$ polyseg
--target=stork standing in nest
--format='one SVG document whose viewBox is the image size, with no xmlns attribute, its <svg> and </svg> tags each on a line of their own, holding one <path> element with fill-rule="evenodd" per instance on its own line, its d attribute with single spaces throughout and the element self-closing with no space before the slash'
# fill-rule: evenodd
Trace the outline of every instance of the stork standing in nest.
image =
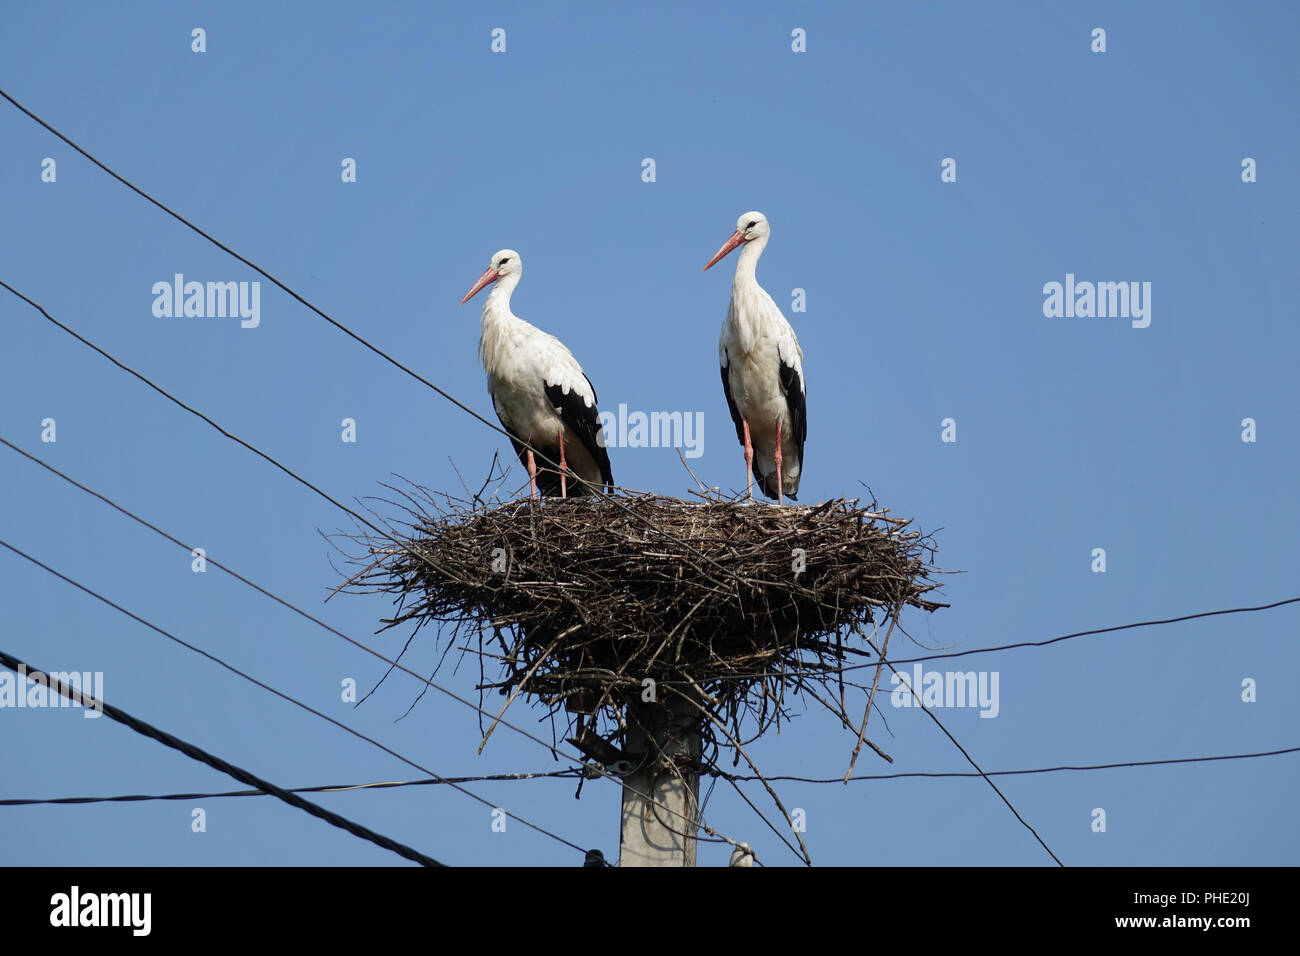
<svg viewBox="0 0 1300 956">
<path fill-rule="evenodd" d="M 499 420 L 510 437 L 516 453 L 529 472 L 531 496 L 555 496 L 584 495 L 602 487 L 613 490 L 612 471 L 598 415 L 596 391 L 569 349 L 560 340 L 512 314 L 509 300 L 523 273 L 519 253 L 506 249 L 493 254 L 488 267 L 461 301 L 462 305 L 489 284 L 495 283 L 484 305 L 479 353 L 488 377 L 488 388 Z M 561 468 L 538 467 L 533 449 Z M 567 469 L 579 477 L 571 489 Z"/>
<path fill-rule="evenodd" d="M 724 394 L 745 455 L 747 491 L 751 500 L 754 474 L 763 493 L 781 503 L 783 493 L 797 501 L 806 435 L 805 388 L 802 365 L 803 354 L 794 332 L 771 297 L 756 281 L 756 266 L 770 235 L 769 223 L 760 212 L 747 212 L 738 219 L 736 230 L 704 267 L 705 271 L 740 246 L 729 307 L 720 335 L 719 356 Z"/>
</svg>

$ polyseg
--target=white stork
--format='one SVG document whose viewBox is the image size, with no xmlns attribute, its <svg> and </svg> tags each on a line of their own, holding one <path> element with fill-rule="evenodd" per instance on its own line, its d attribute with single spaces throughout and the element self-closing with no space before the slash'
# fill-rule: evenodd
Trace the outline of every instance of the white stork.
<svg viewBox="0 0 1300 956">
<path fill-rule="evenodd" d="M 493 254 L 490 264 L 461 301 L 462 305 L 490 283 L 496 282 L 484 305 L 479 353 L 488 377 L 488 387 L 497 416 L 510 437 L 517 455 L 528 470 L 532 495 L 569 497 L 568 468 L 581 479 L 573 493 L 582 496 L 602 487 L 612 491 L 613 477 L 598 415 L 596 391 L 569 349 L 562 342 L 511 313 L 510 298 L 522 275 L 520 254 L 507 248 Z M 560 471 L 536 464 L 533 449 L 560 466 Z"/>
<path fill-rule="evenodd" d="M 760 212 L 747 212 L 738 219 L 736 230 L 703 269 L 710 268 L 735 248 L 743 247 L 738 257 L 728 312 L 720 333 L 719 350 L 722 385 L 739 440 L 745 449 L 747 491 L 752 500 L 752 483 L 755 473 L 763 493 L 781 503 L 782 493 L 797 501 L 806 435 L 805 386 L 802 365 L 803 354 L 794 332 L 771 297 L 756 281 L 756 264 L 770 236 L 769 223 Z"/>
</svg>

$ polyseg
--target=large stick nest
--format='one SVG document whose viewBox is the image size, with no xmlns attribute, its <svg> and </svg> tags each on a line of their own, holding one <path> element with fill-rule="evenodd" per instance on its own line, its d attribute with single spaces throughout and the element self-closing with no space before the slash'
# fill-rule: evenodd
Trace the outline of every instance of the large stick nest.
<svg viewBox="0 0 1300 956">
<path fill-rule="evenodd" d="M 808 695 L 855 728 L 845 705 L 845 683 L 843 667 L 873 659 L 875 674 L 883 648 L 870 638 L 885 620 L 893 624 L 904 606 L 930 611 L 946 605 L 927 597 L 934 589 L 933 540 L 871 503 L 838 499 L 815 507 L 738 502 L 707 493 L 695 502 L 643 493 L 605 499 L 471 500 L 412 487 L 396 489 L 404 516 L 386 535 L 363 533 L 347 537 L 362 550 L 350 556 L 362 569 L 349 578 L 349 590 L 395 594 L 397 611 L 383 627 L 433 625 L 456 646 L 475 653 L 499 678 L 480 682 L 479 690 L 531 697 L 546 704 L 553 714 L 595 714 L 611 738 L 626 731 L 628 714 L 645 696 L 649 678 L 658 697 L 677 693 L 696 702 L 706 743 L 740 746 L 786 715 L 791 698 Z"/>
</svg>

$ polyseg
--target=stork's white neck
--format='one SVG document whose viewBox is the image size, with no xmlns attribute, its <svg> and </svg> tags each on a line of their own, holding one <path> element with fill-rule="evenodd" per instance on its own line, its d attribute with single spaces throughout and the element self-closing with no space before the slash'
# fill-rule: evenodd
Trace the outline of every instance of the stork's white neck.
<svg viewBox="0 0 1300 956">
<path fill-rule="evenodd" d="M 511 311 L 510 304 L 511 296 L 521 277 L 518 272 L 498 279 L 490 291 L 483 308 L 481 319 L 481 336 L 479 346 L 480 360 L 490 375 L 498 371 L 505 360 L 506 339 L 510 327 L 522 321 Z"/>
<path fill-rule="evenodd" d="M 742 244 L 738 258 L 733 283 L 733 288 L 739 287 L 743 285 L 757 284 L 756 275 L 756 269 L 757 263 L 767 243 L 768 237 L 762 236 Z"/>
<path fill-rule="evenodd" d="M 488 295 L 483 311 L 484 321 L 488 318 L 490 314 L 500 314 L 504 317 L 514 317 L 510 309 L 510 299 L 521 277 L 521 273 L 513 273 L 497 279 Z"/>
</svg>

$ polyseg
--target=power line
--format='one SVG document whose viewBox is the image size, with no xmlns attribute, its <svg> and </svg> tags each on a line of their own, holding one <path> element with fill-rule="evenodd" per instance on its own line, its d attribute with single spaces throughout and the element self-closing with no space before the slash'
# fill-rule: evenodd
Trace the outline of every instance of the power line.
<svg viewBox="0 0 1300 956">
<path fill-rule="evenodd" d="M 1261 605 L 1237 607 L 1196 613 L 1161 619 L 1149 620 L 1076 632 L 1040 641 L 1025 641 L 988 648 L 970 649 L 962 651 L 940 653 L 928 656 L 895 660 L 896 664 L 914 663 L 929 660 L 960 657 L 975 654 L 988 653 L 1025 647 L 1041 647 L 1080 637 L 1120 631 L 1129 629 L 1168 624 L 1209 617 L 1268 610 L 1300 602 L 1300 596 Z M 845 671 L 877 666 L 872 663 L 844 667 Z"/>
<path fill-rule="evenodd" d="M 247 784 L 258 788 L 341 829 L 425 866 L 436 867 L 445 865 L 434 859 L 322 807 L 312 803 L 210 753 L 147 723 L 100 699 L 103 713 L 119 723 Z M 69 699 L 79 702 L 84 699 L 84 693 L 60 680 L 52 680 L 48 675 L 0 649 L 0 663 L 17 673 L 39 680 Z"/>
<path fill-rule="evenodd" d="M 1300 746 L 1259 752 L 1120 762 L 1086 765 L 1062 765 L 1049 767 L 977 772 L 962 771 L 926 772 L 921 771 L 852 776 L 847 782 L 842 776 L 831 778 L 815 778 L 787 775 L 770 776 L 763 778 L 769 780 L 822 784 L 916 778 L 978 778 L 989 776 L 1033 775 L 1063 772 L 1086 772 L 1126 768 L 1147 767 L 1249 759 L 1300 753 Z M 751 775 L 735 775 L 716 769 L 705 772 L 734 781 L 757 781 L 759 777 Z"/>
<path fill-rule="evenodd" d="M 1300 753 L 1300 746 L 1266 751 L 1080 765 L 1072 765 L 989 771 L 983 774 L 967 771 L 917 771 L 852 776 L 847 782 L 860 782 L 920 778 L 960 778 L 979 779 L 985 776 L 1035 775 L 1064 772 L 1085 772 L 1261 758 Z M 284 789 L 292 793 L 329 793 L 438 785 L 443 783 L 508 782 L 547 778 L 578 778 L 585 773 L 577 768 L 557 771 L 510 773 L 398 781 L 382 781 L 357 784 L 336 784 Z M 153 801 L 185 801 L 216 798 L 255 797 L 274 795 L 258 788 L 235 791 L 49 798 L 0 798 L 0 806 L 71 805 Z M 818 778 L 791 775 L 775 775 L 762 778 L 771 781 L 796 782 L 815 784 L 845 784 L 844 777 Z M 734 782 L 754 782 L 760 779 L 757 775 L 734 774 L 715 768 L 708 768 L 702 772 L 714 778 L 709 791 L 719 778 Z"/>
<path fill-rule="evenodd" d="M 387 781 L 358 784 L 326 785 L 285 789 L 291 793 L 328 793 L 438 785 L 456 783 L 519 781 L 543 778 L 573 778 L 583 776 L 583 770 L 572 769 L 559 771 L 492 774 L 488 775 L 422 779 L 406 781 Z M 185 801 L 220 798 L 249 797 L 273 795 L 264 790 L 251 789 L 233 791 L 139 795 L 92 796 L 49 798 L 0 798 L 0 806 L 61 805 L 73 805 L 157 801 Z"/>
<path fill-rule="evenodd" d="M 889 660 L 891 663 L 900 665 L 1031 647 L 1042 647 L 1081 637 L 1218 616 L 1263 611 L 1300 603 L 1300 596 L 1261 605 L 1238 607 L 1201 612 L 1167 618 L 1142 621 L 1075 632 L 1037 641 L 1024 641 L 984 648 L 976 648 L 952 652 L 942 652 L 929 655 Z M 722 681 L 750 679 L 765 676 L 759 672 L 731 674 L 716 679 Z M 846 672 L 879 667 L 879 661 L 844 666 L 840 671 Z M 683 684 L 683 682 L 669 680 L 660 683 L 667 684 Z"/>
<path fill-rule="evenodd" d="M 441 778 L 436 772 L 408 758 L 378 741 L 244 672 L 207 651 L 180 638 L 152 623 L 6 542 L 0 538 L 0 545 L 101 602 L 181 646 L 208 659 L 249 682 L 369 743 L 410 766 L 431 776 Z M 514 813 L 505 810 L 507 816 L 585 855 L 586 849 Z M 491 802 L 458 784 L 450 784 L 456 790 L 494 810 L 499 809 Z"/>
</svg>

